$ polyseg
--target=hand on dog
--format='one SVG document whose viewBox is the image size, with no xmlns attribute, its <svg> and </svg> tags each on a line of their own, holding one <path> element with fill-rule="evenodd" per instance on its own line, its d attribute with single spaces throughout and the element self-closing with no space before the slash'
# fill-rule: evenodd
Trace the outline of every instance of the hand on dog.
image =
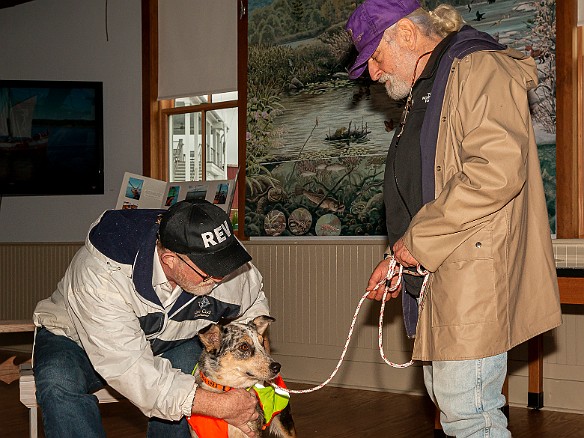
<svg viewBox="0 0 584 438">
<path fill-rule="evenodd" d="M 238 428 L 250 438 L 256 438 L 256 434 L 247 423 L 255 420 L 259 417 L 256 409 L 257 401 L 256 397 L 248 391 L 241 389 L 233 389 L 227 392 L 219 393 L 215 393 L 199 388 L 195 394 L 195 399 L 193 405 L 192 413 L 205 415 L 223 419 L 228 423 Z"/>
<path fill-rule="evenodd" d="M 232 390 L 223 394 L 223 395 L 230 400 L 224 402 L 224 406 L 226 411 L 225 416 L 221 417 L 227 422 L 238 428 L 251 438 L 257 436 L 248 423 L 258 419 L 258 414 L 256 410 L 257 398 L 248 391 L 241 389 L 232 389 Z"/>
<path fill-rule="evenodd" d="M 378 283 L 385 279 L 388 273 L 390 260 L 388 259 L 380 262 L 374 270 L 370 277 L 366 291 L 370 291 L 368 298 L 373 300 L 381 301 L 385 290 L 383 284 L 374 290 Z M 386 301 L 398 297 L 401 290 L 401 284 L 396 290 L 387 294 Z M 391 280 L 391 286 L 393 287 L 396 283 L 398 279 L 395 275 Z"/>
</svg>

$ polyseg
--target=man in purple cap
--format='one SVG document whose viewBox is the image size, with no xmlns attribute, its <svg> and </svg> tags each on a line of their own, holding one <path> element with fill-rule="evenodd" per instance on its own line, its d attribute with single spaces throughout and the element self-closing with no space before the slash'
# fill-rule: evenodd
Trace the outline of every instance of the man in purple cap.
<svg viewBox="0 0 584 438">
<path fill-rule="evenodd" d="M 355 80 L 367 70 L 372 80 L 382 83 L 391 99 L 406 99 L 404 111 L 388 151 L 385 172 L 384 191 L 389 245 L 385 259 L 375 268 L 368 283 L 369 298 L 381 301 L 384 290 L 373 290 L 386 276 L 391 255 L 405 268 L 419 266 L 431 273 L 426 291 L 420 299 L 421 276 L 405 275 L 403 284 L 390 298 L 395 298 L 401 291 L 406 332 L 414 341 L 413 358 L 424 362 L 424 379 L 430 396 L 441 411 L 441 422 L 446 435 L 461 437 L 510 437 L 507 421 L 500 409 L 505 403 L 502 388 L 507 368 L 507 350 L 562 323 L 551 239 L 537 150 L 526 93 L 537 85 L 537 72 L 533 59 L 498 43 L 491 36 L 465 25 L 454 7 L 442 4 L 430 12 L 420 8 L 416 0 L 365 0 L 351 15 L 346 27 L 359 54 L 348 75 Z"/>
<path fill-rule="evenodd" d="M 190 429 L 184 417 L 197 414 L 222 418 L 251 437 L 255 436 L 246 422 L 256 418 L 256 398 L 247 391 L 235 390 L 219 394 L 197 388 L 192 372 L 203 348 L 196 333 L 214 322 L 235 320 L 246 322 L 258 316 L 270 315 L 259 271 L 250 263 L 251 257 L 235 237 L 229 218 L 223 210 L 205 201 L 181 201 L 166 210 L 107 210 L 91 227 L 84 246 L 77 253 L 52 296 L 38 303 L 34 313 L 34 321 L 37 327 L 33 357 L 37 396 L 42 411 L 45 437 L 105 437 L 96 397 L 91 394 L 107 384 L 123 395 L 149 417 L 148 436 L 190 438 Z"/>
</svg>

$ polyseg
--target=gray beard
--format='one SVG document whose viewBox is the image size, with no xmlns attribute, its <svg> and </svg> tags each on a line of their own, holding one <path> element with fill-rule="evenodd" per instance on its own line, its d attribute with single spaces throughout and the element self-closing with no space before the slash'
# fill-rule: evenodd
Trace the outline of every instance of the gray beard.
<svg viewBox="0 0 584 438">
<path fill-rule="evenodd" d="M 190 288 L 191 289 L 186 291 L 192 294 L 198 296 L 208 295 L 214 289 L 215 285 L 214 283 L 202 283 L 200 284 Z"/>
<path fill-rule="evenodd" d="M 387 94 L 390 98 L 395 100 L 399 100 L 403 99 L 409 95 L 410 90 L 410 86 L 406 82 L 395 79 L 390 75 L 385 73 L 380 77 L 379 82 L 383 83 Z"/>
</svg>

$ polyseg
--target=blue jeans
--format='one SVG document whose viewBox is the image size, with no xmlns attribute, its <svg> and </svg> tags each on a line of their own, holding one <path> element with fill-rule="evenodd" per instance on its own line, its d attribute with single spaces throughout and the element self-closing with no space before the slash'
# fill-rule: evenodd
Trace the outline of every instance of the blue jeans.
<svg viewBox="0 0 584 438">
<path fill-rule="evenodd" d="M 507 352 L 495 356 L 474 360 L 448 361 L 435 361 L 428 365 L 423 366 L 425 385 L 430 396 L 440 411 L 440 419 L 445 435 L 460 438 L 508 438 L 512 436 L 507 427 L 507 419 L 501 410 L 505 403 L 505 398 L 501 393 L 507 370 Z"/>
<path fill-rule="evenodd" d="M 37 330 L 34 349 L 34 370 L 37 400 L 41 409 L 45 434 L 47 438 L 65 438 L 69 437 L 102 438 L 106 436 L 103 427 L 97 399 L 92 393 L 104 387 L 106 383 L 94 369 L 85 351 L 74 342 L 66 337 L 54 335 L 45 328 Z M 196 338 L 191 342 L 186 342 L 161 355 L 170 360 L 173 366 L 187 373 L 191 373 L 202 351 L 200 342 Z M 185 418 L 175 422 L 151 418 L 148 425 L 147 438 L 163 437 L 190 438 L 190 431 Z"/>
</svg>

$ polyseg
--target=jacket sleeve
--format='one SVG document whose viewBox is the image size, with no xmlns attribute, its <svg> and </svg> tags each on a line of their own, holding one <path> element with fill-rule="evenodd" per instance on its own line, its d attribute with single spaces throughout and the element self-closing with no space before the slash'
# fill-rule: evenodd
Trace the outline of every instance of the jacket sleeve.
<svg viewBox="0 0 584 438">
<path fill-rule="evenodd" d="M 435 200 L 428 203 L 416 214 L 404 236 L 404 243 L 414 257 L 429 271 L 434 272 L 458 246 L 488 224 L 492 215 L 506 206 L 520 192 L 526 181 L 526 164 L 530 124 L 526 85 L 522 75 L 518 75 L 518 67 L 513 71 L 513 61 L 500 57 L 492 52 L 477 52 L 459 61 L 458 71 L 450 79 L 450 96 L 448 85 L 441 116 L 450 127 L 443 126 L 439 129 L 450 129 L 454 132 L 451 143 L 446 146 L 446 154 L 453 156 L 450 168 L 443 166 L 445 178 L 442 189 Z M 437 156 L 435 165 L 440 165 L 441 157 Z M 445 147 L 439 144 L 437 149 Z"/>
<path fill-rule="evenodd" d="M 165 359 L 154 356 L 131 305 L 123 297 L 128 297 L 128 293 L 121 293 L 121 289 L 131 287 L 131 280 L 120 272 L 111 269 L 87 254 L 86 258 L 77 259 L 77 268 L 69 270 L 70 288 L 68 292 L 69 312 L 79 336 L 79 341 L 85 350 L 98 373 L 115 389 L 137 406 L 146 416 L 174 420 L 178 420 L 184 415 L 190 415 L 196 387 L 194 377 L 172 368 L 170 362 Z"/>
</svg>

